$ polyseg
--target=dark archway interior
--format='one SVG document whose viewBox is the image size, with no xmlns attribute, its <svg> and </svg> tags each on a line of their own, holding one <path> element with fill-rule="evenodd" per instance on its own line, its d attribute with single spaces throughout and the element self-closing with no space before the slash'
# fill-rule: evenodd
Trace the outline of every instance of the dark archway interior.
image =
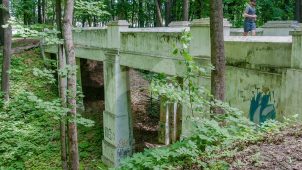
<svg viewBox="0 0 302 170">
<path fill-rule="evenodd" d="M 93 61 L 94 60 L 81 59 L 80 63 L 81 69 L 81 75 L 82 89 L 84 96 L 84 100 L 83 98 L 85 109 L 86 107 L 86 112 L 89 112 L 102 113 L 104 109 L 104 89 L 103 68 L 103 62 Z"/>
</svg>

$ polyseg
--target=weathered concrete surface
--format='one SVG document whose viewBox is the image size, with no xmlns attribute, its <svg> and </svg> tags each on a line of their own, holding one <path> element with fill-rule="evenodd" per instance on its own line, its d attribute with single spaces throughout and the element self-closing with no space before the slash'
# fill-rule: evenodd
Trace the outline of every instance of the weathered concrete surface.
<svg viewBox="0 0 302 170">
<path fill-rule="evenodd" d="M 150 55 L 166 57 L 171 56 L 172 53 L 175 48 L 174 46 L 178 47 L 180 46 L 179 42 L 181 37 L 182 32 L 124 32 L 122 33 L 121 44 L 121 53 L 134 52 L 137 54 L 142 53 L 146 53 Z"/>
<path fill-rule="evenodd" d="M 192 37 L 191 43 L 190 46 L 190 54 L 194 56 L 210 56 L 210 29 L 209 31 L 210 23 L 209 25 L 210 21 L 208 18 L 203 19 L 193 20 L 190 26 L 190 30 Z M 230 34 L 230 29 L 231 25 L 228 21 L 224 20 L 224 34 L 225 36 L 229 36 Z"/>
<path fill-rule="evenodd" d="M 275 107 L 276 117 L 282 119 L 283 117 L 284 109 L 281 105 L 282 91 L 283 90 L 282 83 L 282 77 L 283 79 L 282 73 L 276 73 L 265 71 L 248 69 L 228 66 L 226 76 L 227 81 L 226 100 L 230 105 L 236 107 L 245 112 L 246 116 L 252 116 L 250 112 L 251 111 L 251 107 L 255 107 L 254 110 L 258 108 L 263 107 L 262 109 L 268 108 L 271 106 Z M 251 105 L 253 99 L 257 98 L 257 95 L 270 95 L 269 102 L 265 103 L 264 99 L 259 99 L 257 104 L 256 102 L 254 106 Z M 259 120 L 255 120 L 256 123 L 259 123 Z"/>
<path fill-rule="evenodd" d="M 225 49 L 226 53 L 227 63 L 229 65 L 245 68 L 265 67 L 278 69 L 282 68 L 291 67 L 292 36 L 284 37 L 269 37 L 265 36 L 259 37 L 234 37 L 230 36 L 225 38 Z"/>
<path fill-rule="evenodd" d="M 78 28 L 73 30 L 73 37 L 75 44 L 80 46 L 94 48 L 106 48 L 107 46 L 107 32 L 108 30 L 104 28 Z"/>
<path fill-rule="evenodd" d="M 266 36 L 286 36 L 290 35 L 290 31 L 293 31 L 300 26 L 298 22 L 296 21 L 269 21 L 262 26 L 263 30 L 263 35 Z"/>
<path fill-rule="evenodd" d="M 243 28 L 231 28 L 230 31 L 230 36 L 243 36 L 244 30 Z M 261 28 L 257 28 L 256 31 L 256 36 L 263 36 L 263 29 Z"/>
<path fill-rule="evenodd" d="M 105 110 L 103 116 L 104 135 L 103 146 L 103 161 L 107 164 L 111 166 L 118 166 L 121 160 L 126 157 L 131 155 L 133 150 L 132 146 L 134 141 L 133 139 L 130 108 L 130 102 L 128 74 L 128 68 L 124 67 L 119 64 L 119 56 L 114 52 L 106 54 L 106 59 L 104 63 L 105 97 Z"/>
<path fill-rule="evenodd" d="M 292 69 L 287 69 L 285 73 L 284 74 L 282 81 L 283 85 L 282 102 L 285 102 L 282 104 L 286 106 L 284 112 L 286 115 L 287 117 L 288 115 L 289 114 L 293 114 L 291 115 L 297 114 L 299 119 L 301 120 L 301 110 L 302 94 L 301 86 L 302 82 L 302 70 Z"/>
</svg>

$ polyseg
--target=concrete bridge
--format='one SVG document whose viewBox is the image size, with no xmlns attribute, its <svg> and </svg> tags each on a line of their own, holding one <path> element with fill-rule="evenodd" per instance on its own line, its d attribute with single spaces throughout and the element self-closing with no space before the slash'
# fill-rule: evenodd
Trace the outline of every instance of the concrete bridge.
<svg viewBox="0 0 302 170">
<path fill-rule="evenodd" d="M 179 76 L 183 76 L 183 67 L 179 62 L 183 58 L 172 56 L 173 48 L 180 45 L 179 41 L 183 31 L 190 31 L 192 35 L 190 53 L 200 62 L 205 64 L 210 63 L 210 28 L 208 19 L 193 20 L 192 23 L 182 22 L 174 22 L 171 27 L 155 28 L 129 28 L 129 24 L 125 21 L 112 21 L 104 28 L 87 28 L 74 30 L 73 34 L 76 51 L 76 57 L 92 60 L 102 61 L 104 64 L 105 110 L 103 114 L 104 137 L 103 144 L 103 161 L 110 166 L 118 166 L 122 159 L 132 154 L 134 141 L 132 127 L 132 116 L 130 112 L 128 68 L 133 68 Z M 228 21 L 224 21 L 225 44 L 227 61 L 227 103 L 242 110 L 255 122 L 260 122 L 269 118 L 275 118 L 280 119 L 291 114 L 299 114 L 301 119 L 302 111 L 299 106 L 302 102 L 302 31 L 292 31 L 286 30 L 289 36 L 262 36 L 252 37 L 230 36 L 231 25 Z M 182 112 L 182 135 L 189 134 L 190 124 L 184 119 L 189 114 Z M 52 54 L 57 52 L 56 47 L 50 47 L 45 51 Z M 205 80 L 203 84 L 209 87 L 211 81 Z"/>
</svg>

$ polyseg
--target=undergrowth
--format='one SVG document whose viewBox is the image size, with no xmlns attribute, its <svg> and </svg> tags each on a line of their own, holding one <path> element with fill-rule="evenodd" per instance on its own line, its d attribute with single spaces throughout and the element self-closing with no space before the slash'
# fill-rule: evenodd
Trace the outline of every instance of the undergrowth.
<svg viewBox="0 0 302 170">
<path fill-rule="evenodd" d="M 11 96 L 9 104 L 5 103 L 1 100 L 0 117 L 0 169 L 6 170 L 15 169 L 33 169 L 37 170 L 52 169 L 61 169 L 60 150 L 59 117 L 66 112 L 60 105 L 58 97 L 58 92 L 56 83 L 55 62 L 50 60 L 43 61 L 39 51 L 27 51 L 12 58 L 12 64 L 10 72 L 11 78 Z M 90 168 L 95 169 L 99 167 L 104 168 L 101 159 L 101 149 L 100 145 L 102 138 L 102 129 L 98 126 L 92 126 L 92 122 L 79 116 L 81 123 L 87 126 L 79 125 L 79 145 L 81 169 Z"/>
<path fill-rule="evenodd" d="M 269 121 L 259 126 L 252 123 L 238 112 L 234 112 L 221 116 L 221 115 L 211 119 L 205 118 L 192 119 L 194 128 L 191 136 L 169 146 L 146 150 L 142 153 L 137 153 L 130 158 L 126 158 L 119 169 L 125 170 L 132 169 L 144 170 L 151 169 L 229 169 L 229 164 L 228 160 L 232 160 L 235 153 L 242 150 L 249 145 L 264 141 L 267 136 L 272 136 L 276 133 L 280 132 L 284 127 L 288 126 L 288 122 L 281 123 L 274 121 Z"/>
</svg>

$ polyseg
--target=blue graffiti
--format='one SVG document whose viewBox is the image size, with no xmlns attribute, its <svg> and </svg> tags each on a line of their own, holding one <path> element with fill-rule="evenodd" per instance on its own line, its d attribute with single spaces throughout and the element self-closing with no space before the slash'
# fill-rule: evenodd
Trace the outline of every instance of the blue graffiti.
<svg viewBox="0 0 302 170">
<path fill-rule="evenodd" d="M 258 124 L 260 124 L 270 119 L 275 119 L 276 117 L 276 110 L 274 104 L 271 100 L 272 97 L 271 92 L 264 93 L 260 92 L 258 92 L 251 100 L 250 110 L 249 112 L 250 120 Z"/>
</svg>

